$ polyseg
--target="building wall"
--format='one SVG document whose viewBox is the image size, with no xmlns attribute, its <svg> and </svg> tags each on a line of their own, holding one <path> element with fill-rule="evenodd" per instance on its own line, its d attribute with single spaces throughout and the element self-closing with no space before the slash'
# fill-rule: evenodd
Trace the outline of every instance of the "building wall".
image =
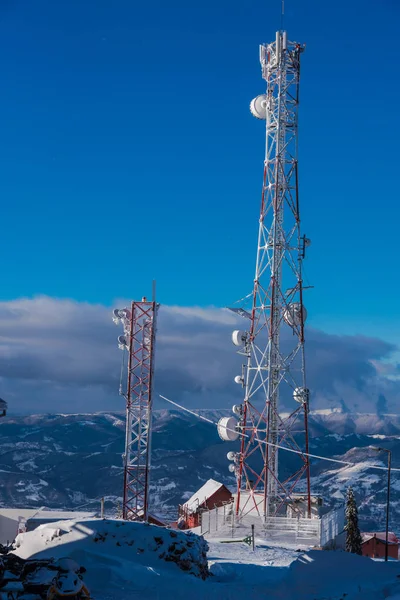
<svg viewBox="0 0 400 600">
<path fill-rule="evenodd" d="M 18 533 L 19 524 L 17 520 L 9 518 L 4 516 L 0 516 L 0 543 L 5 545 L 14 541 Z"/>
<path fill-rule="evenodd" d="M 374 558 L 385 558 L 385 548 L 386 544 L 382 541 L 377 538 L 372 538 L 362 544 L 362 552 L 363 556 Z M 388 547 L 388 556 L 394 559 L 398 559 L 398 546 L 395 544 L 390 544 Z"/>
<path fill-rule="evenodd" d="M 200 520 L 200 516 L 199 512 L 195 512 L 197 513 L 188 514 L 186 518 L 185 519 L 186 528 L 193 528 L 199 526 Z"/>
<path fill-rule="evenodd" d="M 9 542 L 13 542 L 18 533 L 19 525 L 24 523 L 37 512 L 37 509 L 0 509 L 0 543 L 5 545 Z"/>
<path fill-rule="evenodd" d="M 231 500 L 232 496 L 231 492 L 224 486 L 223 486 L 218 490 L 211 496 L 207 500 L 201 507 L 211 509 L 224 505 L 222 504 Z"/>
</svg>

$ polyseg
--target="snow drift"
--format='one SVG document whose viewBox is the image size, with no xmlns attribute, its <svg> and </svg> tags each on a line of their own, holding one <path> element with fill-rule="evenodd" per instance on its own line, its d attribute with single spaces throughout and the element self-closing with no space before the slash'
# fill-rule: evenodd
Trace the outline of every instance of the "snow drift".
<svg viewBox="0 0 400 600">
<path fill-rule="evenodd" d="M 66 557 L 73 558 L 90 571 L 90 566 L 94 563 L 105 565 L 117 562 L 121 565 L 128 563 L 150 568 L 174 571 L 178 568 L 184 572 L 204 580 L 209 576 L 207 557 L 208 545 L 203 538 L 190 532 L 186 533 L 167 529 L 144 523 L 138 523 L 113 520 L 92 519 L 90 520 L 71 520 L 42 525 L 33 531 L 20 534 L 16 537 L 14 554 L 23 559 L 61 558 Z"/>
<path fill-rule="evenodd" d="M 209 550 L 203 538 L 197 536 L 141 523 L 132 523 L 115 520 L 87 519 L 64 521 L 41 526 L 35 530 L 18 536 L 14 553 L 22 559 L 41 559 L 69 557 L 87 569 L 83 578 L 95 600 L 132 600 L 136 598 L 162 600 L 222 600 L 264 598 L 267 592 L 269 600 L 374 600 L 393 598 L 400 592 L 400 564 L 396 561 L 385 563 L 342 552 L 328 551 L 296 551 L 296 546 L 285 548 L 265 544 L 263 540 L 257 538 L 255 553 L 245 543 L 222 543 L 218 540 L 210 541 Z M 207 557 L 213 576 L 208 578 Z"/>
</svg>

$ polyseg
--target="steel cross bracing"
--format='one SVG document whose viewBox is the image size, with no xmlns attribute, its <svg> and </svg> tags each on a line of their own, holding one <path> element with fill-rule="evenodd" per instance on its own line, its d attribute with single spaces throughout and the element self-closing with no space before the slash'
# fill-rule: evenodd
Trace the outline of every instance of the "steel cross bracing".
<svg viewBox="0 0 400 600">
<path fill-rule="evenodd" d="M 308 516 L 310 516 L 310 479 L 308 453 L 308 391 L 306 387 L 304 348 L 304 324 L 302 263 L 309 240 L 301 236 L 298 188 L 298 169 L 297 146 L 300 62 L 303 46 L 287 41 L 286 32 L 278 32 L 275 42 L 260 47 L 261 74 L 268 84 L 264 100 L 266 123 L 266 147 L 255 277 L 252 297 L 251 322 L 243 352 L 246 357 L 243 374 L 244 402 L 240 411 L 240 430 L 247 435 L 242 437 L 240 451 L 236 460 L 237 488 L 236 512 L 242 515 L 255 510 L 264 517 L 286 514 L 289 504 L 292 514 L 298 510 L 294 497 L 302 482 Z M 299 459 L 294 471 L 281 476 L 278 467 L 278 450 L 264 441 L 300 450 Z M 285 406 L 293 406 L 285 416 L 280 411 L 280 400 L 283 395 Z M 296 434 L 300 425 L 302 441 Z M 242 494 L 245 486 L 249 493 Z"/>
<path fill-rule="evenodd" d="M 128 359 L 127 369 L 128 373 L 126 390 L 124 394 L 126 401 L 126 434 L 124 459 L 124 482 L 122 514 L 125 520 L 148 520 L 149 484 L 151 440 L 152 401 L 154 362 L 156 319 L 158 307 L 155 301 L 149 302 L 144 299 L 139 302 L 132 302 L 130 310 L 125 309 L 119 311 L 124 328 L 124 336 L 121 344 L 127 349 Z"/>
</svg>

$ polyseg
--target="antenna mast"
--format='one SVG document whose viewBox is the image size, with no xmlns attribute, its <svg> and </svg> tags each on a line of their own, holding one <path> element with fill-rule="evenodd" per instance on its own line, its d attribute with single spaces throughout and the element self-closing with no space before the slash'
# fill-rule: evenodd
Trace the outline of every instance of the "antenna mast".
<svg viewBox="0 0 400 600">
<path fill-rule="evenodd" d="M 153 284 L 153 300 L 148 302 L 145 297 L 140 301 L 132 301 L 130 308 L 115 309 L 113 319 L 116 324 L 122 323 L 124 330 L 124 335 L 118 337 L 118 347 L 128 354 L 126 391 L 122 394 L 126 400 L 126 428 L 125 451 L 123 456 L 124 470 L 124 481 L 122 513 L 125 520 L 148 521 L 149 485 L 151 446 L 152 406 L 154 375 L 154 363 L 156 324 L 156 319 L 159 306 L 155 300 L 155 288 Z"/>
<path fill-rule="evenodd" d="M 237 482 L 236 513 L 242 516 L 255 512 L 264 518 L 275 516 L 295 516 L 300 514 L 298 491 L 302 492 L 306 515 L 311 517 L 310 478 L 308 452 L 308 429 L 309 391 L 306 386 L 304 346 L 304 322 L 307 314 L 303 304 L 302 263 L 309 240 L 301 235 L 298 187 L 298 162 L 297 153 L 300 58 L 305 46 L 288 41 L 286 31 L 278 31 L 274 42 L 260 46 L 260 59 L 263 77 L 267 84 L 266 94 L 256 97 L 249 106 L 253 116 L 266 121 L 266 146 L 254 285 L 251 306 L 247 311 L 243 308 L 233 310 L 250 320 L 247 332 L 234 331 L 232 339 L 234 344 L 241 347 L 240 353 L 245 357 L 242 374 L 234 379 L 244 387 L 244 403 L 232 409 L 239 419 L 235 424 L 236 438 L 241 434 L 240 451 L 235 453 L 230 470 L 236 474 Z M 291 462 L 293 470 L 279 468 L 277 445 L 282 445 L 300 452 Z M 231 423 L 229 430 L 221 423 L 219 431 L 223 440 L 235 437 Z M 281 402 L 288 408 L 288 414 L 282 414 Z"/>
</svg>

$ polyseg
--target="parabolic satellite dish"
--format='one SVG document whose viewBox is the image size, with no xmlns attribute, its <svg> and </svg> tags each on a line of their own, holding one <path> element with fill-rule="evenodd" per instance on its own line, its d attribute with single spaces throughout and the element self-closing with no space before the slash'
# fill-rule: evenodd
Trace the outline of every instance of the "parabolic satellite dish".
<svg viewBox="0 0 400 600">
<path fill-rule="evenodd" d="M 308 403 L 309 397 L 309 391 L 307 388 L 299 387 L 293 391 L 293 397 L 296 402 L 303 403 Z"/>
<path fill-rule="evenodd" d="M 113 312 L 113 322 L 117 324 L 120 320 L 124 319 L 129 320 L 130 318 L 130 311 L 126 308 L 122 308 L 124 309 L 114 309 Z"/>
<path fill-rule="evenodd" d="M 233 441 L 237 440 L 239 436 L 239 432 L 235 430 L 238 424 L 237 420 L 233 417 L 222 417 L 218 422 L 217 427 L 218 433 L 220 437 L 223 441 Z"/>
<path fill-rule="evenodd" d="M 283 318 L 288 325 L 293 328 L 300 326 L 301 322 L 301 304 L 297 302 L 289 304 L 284 310 L 283 313 Z M 307 316 L 307 312 L 303 304 L 303 323 L 305 323 Z"/>
<path fill-rule="evenodd" d="M 232 341 L 235 346 L 242 346 L 246 343 L 247 337 L 247 336 L 246 332 L 240 330 L 236 330 L 232 332 Z"/>
<path fill-rule="evenodd" d="M 258 119 L 262 120 L 266 120 L 267 104 L 267 96 L 264 94 L 258 96 L 251 101 L 250 106 L 250 111 L 252 115 Z"/>
<path fill-rule="evenodd" d="M 128 347 L 128 342 L 125 336 L 124 335 L 120 335 L 118 338 L 118 347 L 123 350 Z"/>
</svg>

